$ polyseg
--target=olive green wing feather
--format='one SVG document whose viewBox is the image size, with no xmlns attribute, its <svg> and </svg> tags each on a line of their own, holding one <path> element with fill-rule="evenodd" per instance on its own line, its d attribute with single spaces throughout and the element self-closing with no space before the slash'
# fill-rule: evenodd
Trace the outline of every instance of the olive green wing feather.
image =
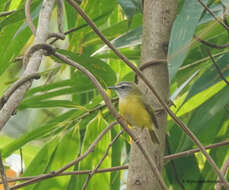
<svg viewBox="0 0 229 190">
<path fill-rule="evenodd" d="M 159 127 L 157 120 L 155 116 L 154 111 L 151 105 L 150 105 L 146 102 L 147 101 L 143 99 L 142 102 L 143 100 L 144 106 L 145 108 L 150 115 L 153 122 L 156 128 L 158 129 Z"/>
<path fill-rule="evenodd" d="M 147 101 L 146 99 L 142 99 L 142 101 L 144 105 L 145 108 L 150 115 L 155 127 L 158 129 L 159 127 L 157 120 L 155 116 L 154 111 L 152 107 Z M 160 144 L 159 138 L 155 130 L 152 128 L 153 129 L 149 131 L 153 144 L 154 143 Z"/>
</svg>

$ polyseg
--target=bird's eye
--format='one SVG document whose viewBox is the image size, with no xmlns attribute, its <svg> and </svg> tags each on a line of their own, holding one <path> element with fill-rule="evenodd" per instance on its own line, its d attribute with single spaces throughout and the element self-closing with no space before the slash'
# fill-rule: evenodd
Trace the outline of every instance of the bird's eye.
<svg viewBox="0 0 229 190">
<path fill-rule="evenodd" d="M 124 86 L 119 87 L 122 89 L 123 89 L 126 87 Z"/>
</svg>

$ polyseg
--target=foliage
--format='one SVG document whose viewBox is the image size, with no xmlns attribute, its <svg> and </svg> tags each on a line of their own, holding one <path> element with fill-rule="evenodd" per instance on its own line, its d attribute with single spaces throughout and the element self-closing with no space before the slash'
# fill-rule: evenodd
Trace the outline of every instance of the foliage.
<svg viewBox="0 0 229 190">
<path fill-rule="evenodd" d="M 17 112 L 27 114 L 23 117 L 17 117 L 9 122 L 1 134 L 4 143 L 1 147 L 1 151 L 4 158 L 23 147 L 24 154 L 31 154 L 26 157 L 26 171 L 22 176 L 37 175 L 59 169 L 72 160 L 78 155 L 84 153 L 100 132 L 113 120 L 105 107 L 93 109 L 104 104 L 103 101 L 88 78 L 77 70 L 71 69 L 52 57 L 47 57 L 43 62 L 40 70 L 42 78 L 34 83 L 19 106 Z M 206 46 L 192 39 L 194 34 L 207 41 L 217 44 L 227 43 L 228 33 L 204 9 L 197 1 L 179 1 L 179 12 L 172 28 L 168 51 L 168 64 L 170 80 L 171 94 L 185 84 L 174 101 L 177 107 L 172 109 L 191 129 L 204 145 L 210 144 L 225 140 L 229 134 L 228 121 L 229 103 L 229 89 L 212 64 L 205 50 Z M 133 72 L 109 50 L 78 14 L 65 1 L 65 31 L 73 27 L 79 28 L 74 32 L 70 33 L 62 44 L 58 41 L 54 44 L 59 51 L 84 66 L 93 73 L 105 89 L 109 86 L 124 80 L 133 80 Z M 135 0 L 122 0 L 116 1 L 94 0 L 92 1 L 82 1 L 81 6 L 107 38 L 130 60 L 137 65 L 140 61 L 142 22 L 142 10 L 141 1 Z M 1 95 L 13 82 L 19 78 L 23 70 L 23 65 L 19 62 L 14 62 L 15 58 L 23 54 L 33 41 L 33 36 L 25 20 L 24 7 L 25 1 L 11 0 L 13 1 L 0 0 L 0 11 L 17 10 L 12 14 L 6 17 L 0 17 L 0 80 L 0 91 Z M 205 160 L 200 156 L 195 155 L 175 160 L 177 172 L 180 179 L 188 189 L 211 189 L 216 185 L 213 183 L 199 185 L 198 181 L 217 180 L 216 176 Z M 71 190 L 81 189 L 87 176 L 66 176 L 46 180 L 38 184 L 34 184 L 23 188 L 36 190 L 43 189 L 67 189 Z M 128 162 L 129 148 L 129 139 L 124 134 L 114 145 L 100 168 L 107 168 L 122 165 Z M 111 139 L 121 130 L 116 125 L 102 140 L 88 158 L 68 170 L 71 171 L 89 169 L 93 169 L 102 157 Z M 90 181 L 87 189 L 94 189 L 94 185 L 99 189 L 108 189 L 115 190 L 120 189 L 120 180 L 122 181 L 124 172 L 97 174 Z M 187 136 L 169 119 L 168 126 L 169 142 L 173 153 L 193 148 L 193 145 Z M 229 68 L 228 64 L 229 52 L 227 47 L 223 49 L 210 49 L 225 78 L 229 79 Z M 218 166 L 221 167 L 229 153 L 226 147 L 209 151 Z M 179 188 L 169 163 L 167 163 L 164 172 L 164 177 L 168 185 L 173 189 Z M 36 24 L 42 0 L 34 0 L 31 6 L 31 16 Z M 222 15 L 223 11 L 221 1 L 211 1 L 209 5 L 211 10 L 218 15 Z M 34 151 L 25 147 L 29 143 L 38 143 L 40 146 L 34 146 Z M 52 23 L 56 22 L 56 9 L 53 10 Z M 188 183 L 187 180 L 194 180 L 194 183 Z M 114 97 L 108 90 L 109 96 Z M 25 112 L 28 108 L 32 112 Z M 52 30 L 56 30 L 56 24 Z M 190 82 L 184 82 L 190 78 Z M 203 1 L 206 5 L 208 0 Z M 199 73 L 192 77 L 194 73 Z M 10 141 L 7 136 L 11 136 Z"/>
</svg>

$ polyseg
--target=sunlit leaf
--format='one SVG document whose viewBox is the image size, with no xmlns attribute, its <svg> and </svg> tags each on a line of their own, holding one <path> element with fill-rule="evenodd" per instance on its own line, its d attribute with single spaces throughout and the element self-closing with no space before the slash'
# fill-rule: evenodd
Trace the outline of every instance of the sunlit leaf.
<svg viewBox="0 0 229 190">
<path fill-rule="evenodd" d="M 170 81 L 172 81 L 178 70 L 181 65 L 182 65 L 185 58 L 189 49 L 193 35 L 200 18 L 201 14 L 204 9 L 199 3 L 198 1 L 193 1 L 185 0 L 184 3 L 182 10 L 176 18 L 172 28 L 171 36 L 169 44 L 168 55 L 168 61 L 169 75 Z M 208 1 L 206 0 L 202 2 L 206 3 Z"/>
<path fill-rule="evenodd" d="M 87 159 L 82 160 L 80 163 L 79 167 L 81 170 L 84 169 L 91 169 L 95 168 L 99 161 L 103 156 L 109 143 L 110 143 L 110 132 L 108 132 L 101 140 L 97 145 L 94 150 L 94 151 L 90 153 L 87 157 Z M 102 118 L 101 114 L 98 114 L 96 118 L 94 119 L 88 124 L 83 143 L 82 152 L 85 152 L 87 149 L 100 133 L 106 128 L 107 124 L 107 122 Z M 91 178 L 91 179 L 87 187 L 87 189 L 94 189 L 95 187 L 99 189 L 109 189 L 110 179 L 110 174 L 108 173 L 103 173 L 101 174 L 97 174 Z M 84 183 L 87 176 L 78 176 L 77 181 L 77 187 L 74 189 L 81 189 Z M 110 152 L 109 154 L 103 162 L 100 168 L 107 168 L 111 167 L 111 165 Z M 100 183 L 102 179 L 103 183 Z"/>
</svg>

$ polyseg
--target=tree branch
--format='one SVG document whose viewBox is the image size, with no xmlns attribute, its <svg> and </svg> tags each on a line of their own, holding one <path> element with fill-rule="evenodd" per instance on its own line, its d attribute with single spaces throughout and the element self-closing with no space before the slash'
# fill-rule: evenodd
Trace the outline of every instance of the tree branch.
<svg viewBox="0 0 229 190">
<path fill-rule="evenodd" d="M 17 11 L 15 10 L 10 10 L 12 11 L 8 11 L 0 12 L 0 17 L 11 15 L 13 13 Z"/>
<path fill-rule="evenodd" d="M 194 34 L 194 39 L 203 44 L 210 47 L 217 49 L 223 49 L 229 47 L 229 43 L 221 45 L 217 45 L 206 41 L 202 39 L 195 35 Z"/>
<path fill-rule="evenodd" d="M 59 33 L 64 34 L 63 23 L 63 19 L 64 21 L 63 16 L 63 9 L 64 5 L 63 4 L 63 0 L 57 0 L 57 14 L 58 28 Z"/>
<path fill-rule="evenodd" d="M 83 170 L 79 171 L 74 171 L 64 172 L 57 175 L 54 175 L 46 176 L 46 178 L 44 178 L 38 181 L 38 180 L 35 182 L 39 182 L 39 181 L 51 178 L 60 176 L 77 175 L 87 175 L 91 173 L 93 171 L 91 170 Z M 122 166 L 117 166 L 109 168 L 99 169 L 95 172 L 98 173 L 102 173 L 118 171 L 128 169 L 128 166 L 126 165 Z M 15 178 L 8 178 L 8 182 L 25 181 L 44 176 L 44 175 L 48 175 L 46 174 L 40 174 L 42 175 L 34 176 L 21 177 Z M 0 181 L 0 184 L 2 184 L 2 181 Z"/>
<path fill-rule="evenodd" d="M 229 157 L 228 157 L 223 166 L 221 170 L 224 176 L 225 174 L 226 176 L 227 171 L 229 167 Z M 216 186 L 216 190 L 221 190 L 222 188 L 222 183 L 217 183 Z"/>
<path fill-rule="evenodd" d="M 110 149 L 112 146 L 120 136 L 123 132 L 123 129 L 111 142 L 108 146 L 105 152 L 103 157 L 101 159 L 97 165 L 89 174 L 82 188 L 82 190 L 86 190 L 87 184 L 88 186 L 89 181 L 92 177 L 98 170 L 98 169 L 101 165 L 104 160 L 108 154 Z"/>
<path fill-rule="evenodd" d="M 30 12 L 31 0 L 26 0 L 25 7 L 25 14 L 28 25 L 30 28 L 34 36 L 36 36 L 36 28 L 34 24 L 33 23 L 32 18 Z"/>
<path fill-rule="evenodd" d="M 30 74 L 16 81 L 4 94 L 1 98 L 0 101 L 0 109 L 2 108 L 5 103 L 6 103 L 10 96 L 14 93 L 16 89 L 20 87 L 20 86 L 26 82 L 31 80 L 34 79 L 40 79 L 40 73 L 34 73 Z"/>
<path fill-rule="evenodd" d="M 218 73 L 220 77 L 226 84 L 227 85 L 229 86 L 229 81 L 227 81 L 227 80 L 224 76 L 219 67 L 216 63 L 209 50 L 209 49 L 206 48 L 206 50 L 210 58 Z"/>
<path fill-rule="evenodd" d="M 5 103 L 0 112 L 0 131 L 4 126 L 5 124 L 9 119 L 19 104 L 22 100 L 25 94 L 31 86 L 32 82 L 28 81 L 29 82 L 26 82 L 17 89 L 10 97 L 6 103 Z M 39 17 L 38 26 L 34 42 L 34 44 L 43 43 L 47 40 L 48 34 L 48 29 L 49 21 L 52 10 L 53 5 L 55 1 L 56 0 L 51 0 L 47 1 L 43 1 L 41 8 Z M 29 62 L 21 78 L 23 78 L 29 74 L 37 72 L 39 68 L 43 54 L 44 54 L 42 50 L 41 50 L 34 53 L 29 61 Z"/>
<path fill-rule="evenodd" d="M 200 149 L 199 148 L 195 148 L 195 149 L 188 150 L 186 151 L 173 154 L 165 156 L 164 159 L 164 160 L 168 161 L 174 159 L 180 158 L 181 157 L 188 156 L 197 152 L 200 152 Z M 209 145 L 204 147 L 206 148 L 204 149 L 213 149 L 218 147 L 225 146 L 229 145 L 229 141 L 225 141 L 218 143 Z"/>
</svg>

